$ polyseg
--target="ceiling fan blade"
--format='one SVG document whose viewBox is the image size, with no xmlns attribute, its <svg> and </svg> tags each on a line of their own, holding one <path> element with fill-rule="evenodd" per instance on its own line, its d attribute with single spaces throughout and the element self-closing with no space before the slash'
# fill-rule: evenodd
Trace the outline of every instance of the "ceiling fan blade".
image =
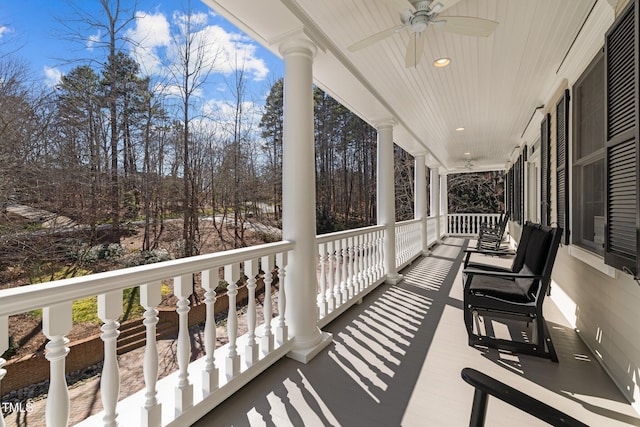
<svg viewBox="0 0 640 427">
<path fill-rule="evenodd" d="M 386 3 L 395 8 L 404 9 L 412 5 L 410 1 L 408 0 L 383 0 L 384 3 Z M 460 0 L 455 0 L 458 1 Z"/>
<path fill-rule="evenodd" d="M 405 59 L 405 67 L 408 68 L 416 67 L 420 61 L 424 50 L 424 33 L 412 33 L 410 36 L 409 45 L 408 43 Z"/>
<path fill-rule="evenodd" d="M 390 28 L 374 34 L 347 47 L 347 51 L 353 52 L 357 51 L 377 42 L 386 38 L 405 28 L 405 25 L 397 25 L 397 26 Z"/>
<path fill-rule="evenodd" d="M 460 1 L 461 0 L 434 0 L 432 4 L 431 5 L 431 9 L 435 8 L 438 4 L 439 2 L 442 6 L 439 8 L 439 12 L 440 12 L 447 9 L 451 7 Z"/>
<path fill-rule="evenodd" d="M 440 20 L 433 22 L 434 26 L 444 31 L 465 35 L 488 37 L 494 32 L 498 24 L 498 22 L 480 18 L 460 16 L 447 16 L 445 17 L 441 17 Z"/>
</svg>

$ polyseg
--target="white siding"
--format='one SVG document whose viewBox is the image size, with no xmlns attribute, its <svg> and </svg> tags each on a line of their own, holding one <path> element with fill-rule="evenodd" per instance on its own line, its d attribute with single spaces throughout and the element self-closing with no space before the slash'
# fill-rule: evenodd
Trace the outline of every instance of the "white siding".
<svg viewBox="0 0 640 427">
<path fill-rule="evenodd" d="M 629 276 L 618 272 L 616 280 L 583 262 L 569 255 L 567 247 L 563 247 L 559 251 L 553 274 L 553 280 L 572 301 L 574 305 L 553 298 L 562 310 L 571 310 L 564 314 L 569 318 L 575 316 L 575 325 L 581 337 L 594 353 L 615 382 L 639 413 L 640 410 L 640 286 Z"/>
</svg>

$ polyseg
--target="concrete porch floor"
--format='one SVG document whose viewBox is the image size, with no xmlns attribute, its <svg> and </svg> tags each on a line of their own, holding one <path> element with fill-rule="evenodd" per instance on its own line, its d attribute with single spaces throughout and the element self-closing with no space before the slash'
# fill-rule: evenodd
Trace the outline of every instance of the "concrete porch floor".
<svg viewBox="0 0 640 427">
<path fill-rule="evenodd" d="M 462 281 L 461 276 L 462 250 L 469 242 L 461 238 L 448 238 L 427 257 L 420 258 L 402 271 L 405 279 L 397 285 L 382 285 L 366 297 L 361 305 L 355 306 L 324 329 L 333 334 L 333 343 L 306 365 L 284 358 L 198 422 L 196 426 L 407 426 L 468 426 L 474 390 L 459 377 L 463 367 L 472 367 L 563 411 L 587 424 L 595 426 L 640 426 L 640 418 L 610 379 L 549 298 L 545 302 L 545 313 L 560 361 L 558 365 L 546 359 L 502 353 L 495 350 L 480 350 L 469 347 L 462 317 Z M 489 398 L 487 426 L 537 426 L 546 424 L 493 398 Z M 496 324 L 494 328 L 514 332 L 510 326 Z"/>
</svg>

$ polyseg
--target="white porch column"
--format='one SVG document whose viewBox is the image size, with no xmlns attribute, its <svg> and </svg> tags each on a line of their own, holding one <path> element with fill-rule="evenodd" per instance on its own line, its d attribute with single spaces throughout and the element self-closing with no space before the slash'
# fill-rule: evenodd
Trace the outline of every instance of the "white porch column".
<svg viewBox="0 0 640 427">
<path fill-rule="evenodd" d="M 440 215 L 445 218 L 445 223 L 448 223 L 448 180 L 447 182 L 448 176 L 444 174 L 440 176 L 440 206 L 439 204 Z M 441 230 L 442 235 L 448 235 L 448 227 L 445 226 L 445 230 Z"/>
<path fill-rule="evenodd" d="M 426 177 L 425 154 L 419 154 L 414 157 L 414 219 L 421 219 L 421 239 L 422 255 L 429 255 L 427 232 L 427 214 Z"/>
<path fill-rule="evenodd" d="M 384 259 L 384 268 L 387 276 L 386 283 L 397 284 L 403 277 L 396 272 L 395 235 L 395 200 L 394 177 L 393 127 L 396 123 L 392 120 L 387 120 L 377 124 L 377 224 L 385 226 L 385 232 L 383 245 Z"/>
<path fill-rule="evenodd" d="M 316 45 L 302 37 L 285 40 L 279 47 L 285 63 L 284 90 L 283 157 L 283 185 L 282 189 L 283 205 L 282 216 L 283 239 L 295 242 L 295 246 L 290 255 L 287 270 L 287 297 L 286 316 L 293 341 L 293 348 L 288 356 L 305 364 L 331 342 L 331 335 L 321 332 L 317 325 L 317 308 L 316 304 L 317 286 L 316 272 L 315 169 L 312 69 L 313 58 L 317 51 Z"/>
<path fill-rule="evenodd" d="M 440 201 L 440 176 L 437 168 L 431 168 L 430 171 L 430 177 L 431 181 L 430 183 L 431 215 L 436 218 L 436 242 L 439 242 L 442 234 L 441 225 L 440 227 L 441 222 Z"/>
</svg>

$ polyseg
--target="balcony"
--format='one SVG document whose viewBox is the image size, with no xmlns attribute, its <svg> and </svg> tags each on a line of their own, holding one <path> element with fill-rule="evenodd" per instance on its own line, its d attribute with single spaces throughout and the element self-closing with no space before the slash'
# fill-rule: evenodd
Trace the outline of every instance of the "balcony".
<svg viewBox="0 0 640 427">
<path fill-rule="evenodd" d="M 460 270 L 463 250 L 470 242 L 464 237 L 438 232 L 438 224 L 476 224 L 473 214 L 464 219 L 443 217 L 401 222 L 394 226 L 395 265 L 403 276 L 391 285 L 384 268 L 386 227 L 380 226 L 316 236 L 316 278 L 314 298 L 316 326 L 322 329 L 322 343 L 304 364 L 296 361 L 294 323 L 302 317 L 296 311 L 304 301 L 291 297 L 295 284 L 287 277 L 294 243 L 283 242 L 189 258 L 0 292 L 4 335 L 8 315 L 43 308 L 43 329 L 49 340 L 50 385 L 48 398 L 24 406 L 6 419 L 6 425 L 67 425 L 116 425 L 330 425 L 464 425 L 468 422 L 474 390 L 460 379 L 460 372 L 465 366 L 478 369 L 591 425 L 640 425 L 640 418 L 550 299 L 546 308 L 561 363 L 468 347 L 461 313 L 462 297 Z M 104 360 L 99 393 L 97 380 L 68 390 L 64 375 L 67 352 L 65 335 L 70 327 L 71 300 L 98 295 L 104 345 Z M 136 357 L 119 358 L 127 370 L 120 372 L 115 344 L 119 326 L 116 320 L 122 310 L 121 290 L 140 285 L 147 332 L 147 347 Z M 160 281 L 173 278 L 179 324 L 175 360 L 177 371 L 157 381 L 160 352 L 167 347 L 155 339 Z M 189 296 L 193 275 L 199 275 L 206 294 L 206 323 L 202 331 L 204 356 L 194 361 L 196 337 L 188 332 Z M 216 348 L 214 287 L 219 278 L 228 281 L 229 309 L 225 330 L 229 344 Z M 489 406 L 488 425 L 537 425 L 534 418 L 495 400 Z M 242 314 L 236 312 L 237 283 L 242 276 L 247 276 L 248 306 Z M 259 311 L 254 294 L 259 269 L 267 294 L 274 294 L 273 302 L 268 297 Z M 495 324 L 495 331 L 518 335 L 524 332 L 515 325 Z M 419 237 L 425 223 L 431 254 L 425 257 Z M 136 392 L 119 401 L 119 389 Z M 246 324 L 247 334 L 239 335 L 239 323 Z M 100 412 L 87 418 L 93 407 Z M 491 259 L 496 264 L 510 260 Z M 438 235 L 445 240 L 435 245 Z"/>
</svg>

